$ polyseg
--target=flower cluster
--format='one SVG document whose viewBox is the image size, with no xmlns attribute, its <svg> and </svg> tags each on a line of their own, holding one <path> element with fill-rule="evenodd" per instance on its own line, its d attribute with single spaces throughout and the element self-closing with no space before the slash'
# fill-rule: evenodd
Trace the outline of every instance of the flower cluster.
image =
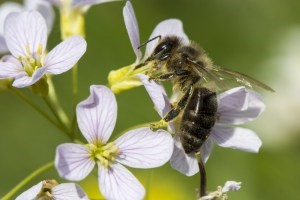
<svg viewBox="0 0 300 200">
<path fill-rule="evenodd" d="M 74 105 L 76 109 L 72 123 L 58 100 L 52 80 L 52 75 L 58 75 L 73 69 L 73 83 L 77 83 L 77 64 L 86 51 L 87 45 L 84 28 L 84 15 L 90 6 L 115 0 L 25 0 L 25 6 L 13 3 L 4 4 L 0 8 L 0 53 L 10 53 L 2 57 L 0 64 L 0 90 L 10 90 L 19 96 L 33 107 L 70 138 L 71 142 L 61 144 L 57 146 L 54 163 L 49 165 L 55 167 L 60 177 L 69 181 L 83 181 L 96 167 L 99 192 L 107 199 L 120 200 L 139 200 L 144 198 L 145 190 L 143 186 L 135 176 L 125 167 L 146 169 L 159 167 L 170 161 L 171 166 L 176 170 L 187 176 L 192 176 L 199 172 L 203 175 L 203 168 L 211 154 L 214 144 L 227 148 L 231 148 L 253 153 L 257 153 L 262 143 L 254 131 L 249 129 L 236 126 L 245 124 L 254 120 L 265 110 L 261 95 L 243 86 L 234 87 L 217 95 L 217 116 L 208 136 L 196 152 L 186 153 L 184 149 L 174 120 L 167 123 L 167 130 L 162 129 L 154 130 L 151 124 L 131 128 L 114 141 L 109 140 L 116 124 L 117 114 L 117 103 L 115 94 L 138 86 L 144 85 L 161 119 L 178 103 L 169 98 L 162 84 L 151 79 L 146 73 L 150 66 L 146 61 L 153 53 L 159 42 L 158 38 L 173 37 L 179 37 L 181 43 L 186 45 L 191 43 L 183 30 L 182 22 L 177 19 L 170 19 L 160 22 L 155 28 L 150 36 L 151 41 L 147 43 L 144 56 L 142 56 L 138 24 L 132 5 L 128 0 L 123 10 L 125 24 L 136 58 L 134 63 L 109 73 L 108 78 L 110 88 L 102 85 L 90 85 L 90 96 L 78 103 L 77 98 L 77 85 L 73 85 Z M 41 182 L 19 195 L 16 200 L 45 199 L 56 199 L 71 200 L 90 199 L 79 185 L 74 183 L 65 183 L 59 184 L 54 180 L 49 179 Z M 48 52 L 47 47 L 47 39 L 52 27 L 54 15 L 51 4 L 56 5 L 60 12 L 62 42 Z M 217 199 L 223 200 L 228 199 L 227 192 L 239 190 L 241 183 L 230 181 L 214 192 L 208 193 L 204 190 L 198 198 L 202 200 Z M 43 99 L 54 116 L 50 116 L 19 92 L 18 88 L 28 88 Z M 79 129 L 86 141 L 82 141 L 76 134 L 76 118 Z M 4 199 L 11 197 L 10 192 Z"/>
<path fill-rule="evenodd" d="M 5 79 L 10 78 L 14 79 L 13 86 L 20 88 L 30 86 L 36 83 L 47 74 L 52 74 L 54 75 L 66 72 L 74 66 L 86 51 L 86 42 L 81 36 L 74 36 L 70 37 L 58 45 L 51 51 L 47 55 L 46 51 L 47 41 L 47 27 L 44 19 L 38 11 L 28 11 L 26 12 L 14 13 L 9 14 L 6 18 L 4 26 L 4 38 L 11 55 L 5 56 L 0 63 L 0 78 Z"/>
</svg>

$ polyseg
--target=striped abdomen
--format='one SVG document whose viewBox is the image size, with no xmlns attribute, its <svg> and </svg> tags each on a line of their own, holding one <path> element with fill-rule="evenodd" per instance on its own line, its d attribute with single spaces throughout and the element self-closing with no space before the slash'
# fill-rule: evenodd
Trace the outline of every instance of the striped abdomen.
<svg viewBox="0 0 300 200">
<path fill-rule="evenodd" d="M 197 151 L 202 145 L 208 137 L 211 131 L 211 129 L 214 125 L 216 120 L 217 110 L 217 98 L 216 93 L 206 88 L 195 88 L 183 112 L 180 127 L 180 136 L 181 142 L 186 153 L 191 153 Z"/>
</svg>

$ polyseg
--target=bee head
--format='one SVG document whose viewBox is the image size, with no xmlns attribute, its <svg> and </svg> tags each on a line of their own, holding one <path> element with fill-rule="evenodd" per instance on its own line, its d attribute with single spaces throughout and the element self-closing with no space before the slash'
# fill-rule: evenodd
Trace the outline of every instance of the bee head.
<svg viewBox="0 0 300 200">
<path fill-rule="evenodd" d="M 152 54 L 151 55 L 147 60 L 153 60 L 157 59 L 160 61 L 164 61 L 171 57 L 173 53 L 176 50 L 180 44 L 180 39 L 177 37 L 173 36 L 171 37 L 166 37 L 161 40 L 155 48 Z"/>
</svg>

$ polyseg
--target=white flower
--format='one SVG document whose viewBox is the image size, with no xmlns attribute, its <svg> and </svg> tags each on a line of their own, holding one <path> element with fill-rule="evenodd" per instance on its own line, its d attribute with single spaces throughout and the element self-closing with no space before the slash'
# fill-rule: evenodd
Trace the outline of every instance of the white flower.
<svg viewBox="0 0 300 200">
<path fill-rule="evenodd" d="M 50 32 L 52 28 L 54 19 L 54 12 L 51 5 L 47 2 L 43 0 L 24 0 L 24 6 L 14 2 L 7 2 L 3 3 L 0 7 L 0 54 L 3 54 L 8 52 L 9 51 L 5 42 L 4 35 L 3 37 L 4 31 L 4 23 L 6 18 L 10 13 L 15 12 L 27 11 L 31 10 L 35 10 L 39 11 L 44 18 L 46 22 L 48 30 L 48 32 Z"/>
<path fill-rule="evenodd" d="M 231 181 L 227 181 L 222 189 L 223 194 L 224 193 L 227 193 L 229 191 L 234 191 L 234 192 L 239 190 L 241 187 L 241 182 Z"/>
<path fill-rule="evenodd" d="M 54 180 L 45 180 L 41 182 L 24 192 L 15 199 L 18 200 L 32 200 L 47 199 L 52 198 L 50 199 L 61 200 L 87 200 L 89 199 L 85 193 L 80 186 L 74 183 L 65 183 L 59 184 Z"/>
<path fill-rule="evenodd" d="M 218 119 L 211 131 L 210 135 L 200 149 L 202 159 L 204 163 L 208 160 L 214 143 L 215 143 L 222 147 L 231 148 L 253 153 L 257 153 L 262 143 L 256 134 L 252 130 L 234 126 L 247 123 L 255 119 L 264 111 L 265 107 L 260 94 L 242 87 L 236 87 L 218 95 Z M 173 168 L 188 176 L 191 176 L 195 174 L 199 171 L 198 164 L 194 154 L 186 154 L 184 151 L 178 136 L 175 132 L 174 152 L 170 161 Z M 157 110 L 161 117 L 165 115 L 170 108 L 170 103 L 163 88 L 153 81 L 147 81 L 149 80 L 148 76 L 139 74 L 139 76 L 150 96 Z M 171 126 L 171 129 L 175 130 Z"/>
<path fill-rule="evenodd" d="M 8 62 L 0 62 L 0 79 L 10 78 L 14 78 L 13 86 L 20 88 L 32 85 L 42 78 L 46 74 L 60 74 L 67 71 L 73 67 L 86 51 L 86 42 L 81 36 L 74 36 L 70 37 L 58 45 L 47 54 L 45 50 L 47 42 L 47 29 L 45 21 L 38 11 L 27 11 L 29 12 L 11 13 L 6 19 L 4 29 L 4 35 L 6 43 L 12 55 Z"/>
<path fill-rule="evenodd" d="M 116 122 L 117 112 L 117 105 L 115 97 L 111 90 L 103 86 L 91 86 L 90 91 L 91 95 L 77 106 L 77 119 L 80 130 L 89 143 L 85 145 L 68 143 L 59 145 L 56 152 L 55 164 L 60 176 L 68 180 L 79 181 L 86 177 L 97 164 L 98 168 L 98 178 L 99 188 L 101 192 L 107 199 L 130 200 L 139 200 L 143 198 L 145 192 L 143 187 L 130 171 L 127 170 L 122 164 L 135 168 L 148 168 L 159 167 L 169 160 L 173 151 L 173 140 L 169 133 L 163 130 L 159 130 L 155 133 L 148 128 L 140 128 L 129 131 L 113 142 L 107 142 L 111 135 Z"/>
<path fill-rule="evenodd" d="M 136 56 L 136 61 L 132 64 L 111 72 L 108 77 L 109 83 L 112 90 L 116 93 L 128 89 L 142 85 L 141 81 L 136 76 L 136 74 L 144 72 L 142 68 L 135 70 L 135 67 L 151 54 L 155 47 L 159 41 L 158 39 L 154 40 L 146 44 L 146 50 L 143 58 L 141 50 L 137 48 L 140 46 L 140 38 L 138 25 L 137 21 L 131 2 L 127 1 L 125 6 L 123 9 L 123 16 L 125 24 L 129 37 L 131 44 Z M 189 41 L 183 30 L 183 26 L 181 21 L 177 19 L 169 19 L 161 22 L 156 26 L 151 35 L 149 39 L 153 39 L 155 37 L 160 36 L 164 37 L 168 35 L 175 35 L 181 37 L 183 43 L 188 43 Z"/>
<path fill-rule="evenodd" d="M 207 195 L 200 198 L 199 200 L 227 200 L 228 198 L 227 194 L 226 193 L 230 191 L 234 191 L 234 192 L 238 191 L 241 187 L 241 182 L 229 181 L 227 181 L 223 187 L 219 186 L 218 187 L 216 191 L 212 192 L 211 192 Z"/>
<path fill-rule="evenodd" d="M 57 6 L 60 6 L 66 2 L 71 6 L 69 7 L 75 8 L 87 6 L 90 6 L 103 3 L 117 1 L 122 1 L 120 0 L 45 0 L 43 1 L 47 1 Z"/>
</svg>

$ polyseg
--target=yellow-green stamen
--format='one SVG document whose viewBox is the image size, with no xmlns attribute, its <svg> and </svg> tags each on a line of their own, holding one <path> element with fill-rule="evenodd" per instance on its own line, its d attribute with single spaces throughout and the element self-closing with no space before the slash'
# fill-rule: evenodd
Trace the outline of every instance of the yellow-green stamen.
<svg viewBox="0 0 300 200">
<path fill-rule="evenodd" d="M 58 185 L 57 181 L 55 180 L 46 180 L 42 181 L 42 187 L 40 192 L 37 196 L 36 199 L 39 200 L 51 200 L 53 199 L 52 190 L 54 187 Z"/>
<path fill-rule="evenodd" d="M 98 145 L 90 144 L 86 145 L 90 148 L 90 157 L 94 159 L 95 161 L 100 163 L 100 164 L 106 168 L 108 168 L 112 162 L 116 160 L 116 156 L 118 155 L 119 149 L 115 144 L 111 142 L 104 145 Z"/>
<path fill-rule="evenodd" d="M 43 50 L 43 48 L 41 44 L 39 45 L 37 50 L 33 56 L 30 50 L 29 44 L 27 44 L 26 47 L 26 54 L 25 56 L 21 56 L 18 58 L 19 60 L 22 64 L 24 68 L 26 73 L 30 76 L 32 76 L 32 75 L 36 69 L 42 66 L 42 62 L 41 62 Z"/>
</svg>

